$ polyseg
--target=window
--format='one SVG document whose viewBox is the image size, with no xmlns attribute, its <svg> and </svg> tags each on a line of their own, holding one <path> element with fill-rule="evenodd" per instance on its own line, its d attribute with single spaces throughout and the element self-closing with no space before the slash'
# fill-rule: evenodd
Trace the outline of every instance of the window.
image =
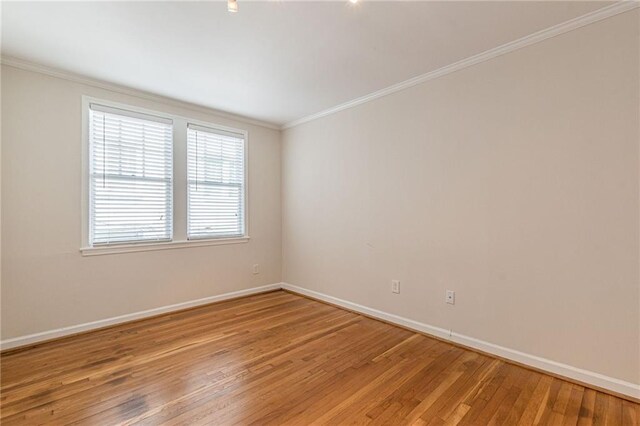
<svg viewBox="0 0 640 426">
<path fill-rule="evenodd" d="M 244 180 L 245 176 L 245 134 L 231 132 L 189 124 L 187 132 L 187 178 L 188 182 L 187 231 L 188 239 L 241 237 L 245 234 Z"/>
<path fill-rule="evenodd" d="M 83 159 L 83 221 L 81 253 L 86 256 L 248 242 L 246 162 L 248 139 L 248 132 L 162 112 L 157 112 L 85 96 L 83 100 L 83 129 L 85 141 Z"/>
<path fill-rule="evenodd" d="M 173 153 L 172 120 L 90 103 L 89 112 L 89 176 L 89 242 L 91 246 L 138 242 L 167 241 L 172 240 L 172 195 Z"/>
</svg>

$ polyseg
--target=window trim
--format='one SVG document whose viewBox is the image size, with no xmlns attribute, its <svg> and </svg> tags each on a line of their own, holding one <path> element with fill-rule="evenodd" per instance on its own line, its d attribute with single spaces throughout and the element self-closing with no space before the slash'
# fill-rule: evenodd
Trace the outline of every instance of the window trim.
<svg viewBox="0 0 640 426">
<path fill-rule="evenodd" d="M 244 243 L 249 241 L 250 220 L 249 199 L 250 190 L 249 179 L 249 135 L 247 130 L 234 128 L 179 115 L 148 109 L 141 107 L 83 95 L 82 100 L 82 125 L 81 150 L 82 154 L 81 175 L 81 219 L 82 223 L 80 249 L 82 255 L 87 256 L 195 247 Z M 90 246 L 89 214 L 90 190 L 90 142 L 89 109 L 92 102 L 103 106 L 173 120 L 173 172 L 172 241 L 146 241 L 117 244 Z M 244 135 L 244 235 L 236 237 L 227 237 L 187 239 L 187 210 L 188 206 L 187 175 L 187 128 L 188 124 Z"/>
</svg>

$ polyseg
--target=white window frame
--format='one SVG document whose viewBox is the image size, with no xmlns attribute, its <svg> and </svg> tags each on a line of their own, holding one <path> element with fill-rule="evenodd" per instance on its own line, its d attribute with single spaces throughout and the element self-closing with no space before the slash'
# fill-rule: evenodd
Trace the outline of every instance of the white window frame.
<svg viewBox="0 0 640 426">
<path fill-rule="evenodd" d="M 82 95 L 82 176 L 81 213 L 82 223 L 80 251 L 83 256 L 87 256 L 183 248 L 230 244 L 245 243 L 250 240 L 249 231 L 250 222 L 249 197 L 249 135 L 247 130 L 234 128 L 169 113 L 147 109 L 130 104 L 126 104 Z M 91 246 L 89 241 L 90 235 L 89 225 L 90 178 L 89 174 L 90 164 L 89 107 L 93 103 L 132 112 L 162 117 L 173 121 L 173 225 L 172 240 L 159 242 L 151 241 Z M 244 135 L 244 236 L 234 237 L 215 238 L 187 239 L 187 208 L 188 204 L 187 177 L 187 127 L 188 123 L 223 131 L 238 133 Z"/>
<path fill-rule="evenodd" d="M 221 131 L 232 134 L 242 135 L 243 139 L 243 173 L 242 192 L 243 205 L 242 207 L 243 215 L 242 219 L 244 232 L 246 235 L 246 218 L 247 214 L 246 205 L 247 198 L 246 195 L 247 191 L 246 187 L 247 173 L 246 152 L 247 146 L 247 132 L 230 132 L 229 129 L 224 129 L 220 127 L 216 127 L 206 126 L 190 119 L 187 125 L 187 155 L 188 153 L 188 137 L 189 125 L 195 126 L 197 131 L 214 133 L 217 131 Z M 196 241 L 216 238 L 217 237 L 200 236 L 189 236 L 189 208 L 191 204 L 188 178 L 189 180 L 188 167 L 188 158 L 186 171 L 187 175 L 187 239 L 190 241 Z M 233 238 L 239 238 L 235 236 L 226 236 L 220 237 L 216 239 Z"/>
</svg>

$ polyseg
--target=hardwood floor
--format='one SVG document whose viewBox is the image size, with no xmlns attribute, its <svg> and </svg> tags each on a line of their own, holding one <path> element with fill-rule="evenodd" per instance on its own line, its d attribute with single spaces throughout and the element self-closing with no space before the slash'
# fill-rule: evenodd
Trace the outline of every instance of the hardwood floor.
<svg viewBox="0 0 640 426">
<path fill-rule="evenodd" d="M 1 356 L 1 425 L 70 424 L 108 425 L 112 424 L 173 425 L 217 424 L 357 424 L 474 425 L 497 424 L 637 425 L 640 420 L 640 405 L 523 368 L 337 308 L 281 291 L 277 291 L 153 318 L 55 341 Z"/>
</svg>

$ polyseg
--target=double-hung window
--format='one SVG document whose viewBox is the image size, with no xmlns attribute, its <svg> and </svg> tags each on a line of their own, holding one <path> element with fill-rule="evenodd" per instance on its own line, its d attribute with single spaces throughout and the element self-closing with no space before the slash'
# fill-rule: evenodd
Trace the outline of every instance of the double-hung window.
<svg viewBox="0 0 640 426">
<path fill-rule="evenodd" d="M 244 223 L 244 183 L 245 171 L 244 156 L 245 138 L 242 134 L 188 124 L 187 137 L 188 217 L 187 234 L 189 239 L 241 237 L 245 234 Z"/>
<path fill-rule="evenodd" d="M 248 241 L 246 222 L 246 152 L 247 132 L 219 127 L 177 116 L 147 111 L 87 98 L 85 106 L 88 116 L 88 147 L 86 175 L 87 214 L 84 255 L 164 248 Z"/>
<path fill-rule="evenodd" d="M 89 236 L 91 245 L 160 241 L 172 240 L 173 139 L 172 134 L 172 120 L 99 105 L 90 104 L 90 190 Z"/>
</svg>

